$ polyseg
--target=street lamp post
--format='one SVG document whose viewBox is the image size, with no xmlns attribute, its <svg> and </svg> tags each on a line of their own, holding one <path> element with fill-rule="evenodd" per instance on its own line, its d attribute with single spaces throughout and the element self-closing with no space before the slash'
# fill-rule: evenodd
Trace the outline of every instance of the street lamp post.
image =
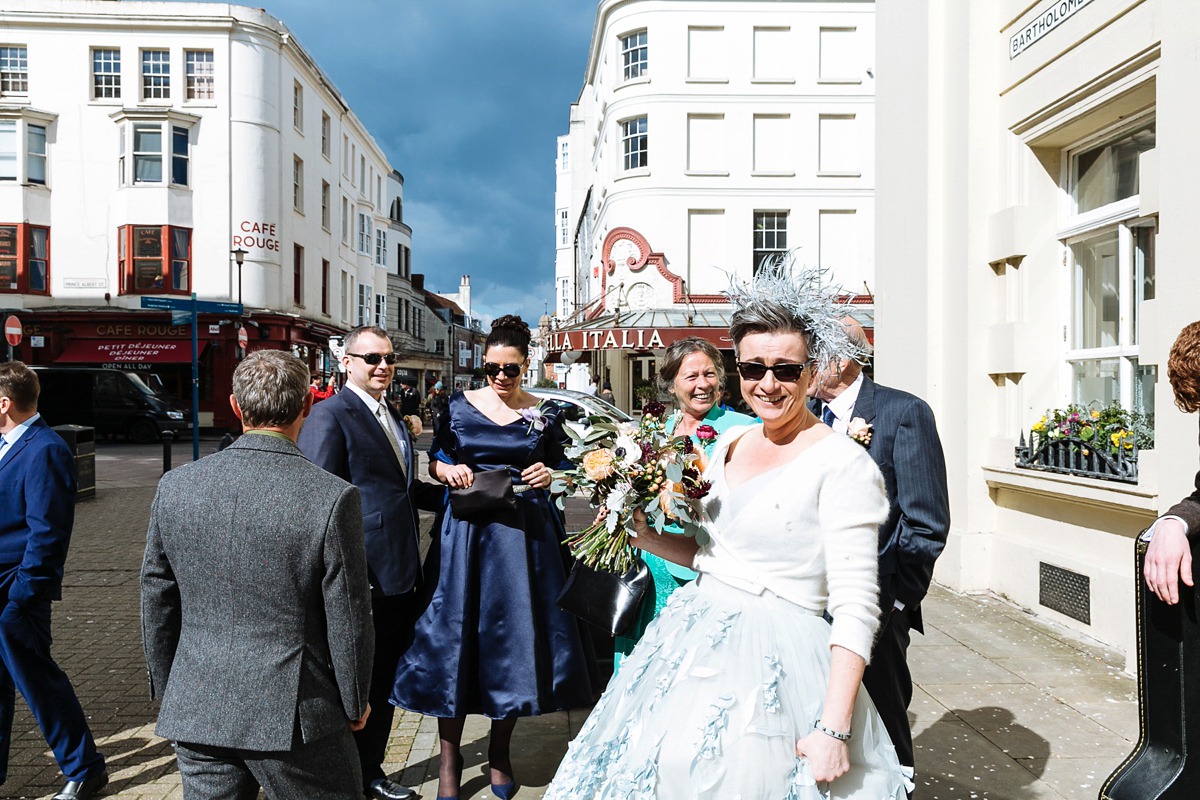
<svg viewBox="0 0 1200 800">
<path fill-rule="evenodd" d="M 238 269 L 238 303 L 242 305 L 242 269 L 245 256 L 249 253 L 240 247 L 230 252 L 236 262 Z"/>
</svg>

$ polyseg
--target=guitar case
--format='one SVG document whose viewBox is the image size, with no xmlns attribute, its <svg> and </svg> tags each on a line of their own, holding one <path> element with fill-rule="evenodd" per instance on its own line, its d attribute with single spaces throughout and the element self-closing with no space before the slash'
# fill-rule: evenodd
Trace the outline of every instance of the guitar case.
<svg viewBox="0 0 1200 800">
<path fill-rule="evenodd" d="M 1139 702 L 1139 739 L 1134 749 L 1104 783 L 1099 794 L 1100 800 L 1192 800 L 1200 796 L 1200 620 L 1197 616 L 1197 589 L 1180 583 L 1180 602 L 1173 606 L 1162 602 L 1146 585 L 1142 576 L 1147 546 L 1139 534 L 1136 540 L 1135 557 L 1138 698 Z M 1193 544 L 1193 562 L 1200 566 L 1200 548 Z"/>
</svg>

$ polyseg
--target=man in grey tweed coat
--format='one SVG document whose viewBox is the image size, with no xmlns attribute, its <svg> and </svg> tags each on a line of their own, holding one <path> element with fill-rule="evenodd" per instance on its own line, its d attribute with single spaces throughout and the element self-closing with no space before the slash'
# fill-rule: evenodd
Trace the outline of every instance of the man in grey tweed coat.
<svg viewBox="0 0 1200 800">
<path fill-rule="evenodd" d="M 311 405 L 307 368 L 298 358 L 280 351 L 258 351 L 247 357 L 234 371 L 232 406 L 247 432 L 227 449 L 163 475 L 153 505 L 141 578 L 143 638 L 153 697 L 162 698 L 156 733 L 174 742 L 186 798 L 254 799 L 261 785 L 270 797 L 357 800 L 363 796 L 360 769 L 351 732 L 365 724 L 374 641 L 359 492 L 355 487 L 310 463 L 294 443 Z"/>
</svg>

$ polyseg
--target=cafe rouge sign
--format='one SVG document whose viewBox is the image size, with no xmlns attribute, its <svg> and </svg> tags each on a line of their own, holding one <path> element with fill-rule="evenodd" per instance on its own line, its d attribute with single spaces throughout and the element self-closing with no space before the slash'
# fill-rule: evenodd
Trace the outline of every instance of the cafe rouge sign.
<svg viewBox="0 0 1200 800">
<path fill-rule="evenodd" d="M 119 322 L 117 323 L 103 323 L 76 328 L 76 336 L 89 337 L 190 337 L 190 326 L 177 326 L 164 323 L 140 323 Z M 26 335 L 33 336 L 47 333 L 51 326 L 44 326 L 40 323 L 28 323 L 23 326 Z"/>
<path fill-rule="evenodd" d="M 724 328 L 682 328 L 616 328 L 555 332 L 550 335 L 548 350 L 554 352 L 589 350 L 629 350 L 640 351 L 662 349 L 678 340 L 689 337 L 700 337 L 713 343 L 719 348 L 729 349 L 733 347 Z"/>
</svg>

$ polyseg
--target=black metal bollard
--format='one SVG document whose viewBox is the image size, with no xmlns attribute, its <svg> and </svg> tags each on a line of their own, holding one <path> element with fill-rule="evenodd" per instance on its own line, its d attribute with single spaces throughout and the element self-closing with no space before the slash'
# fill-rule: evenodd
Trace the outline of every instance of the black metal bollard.
<svg viewBox="0 0 1200 800">
<path fill-rule="evenodd" d="M 1180 602 L 1172 606 L 1161 601 L 1147 587 L 1142 577 L 1147 545 L 1138 536 L 1135 547 L 1136 613 L 1138 648 L 1139 739 L 1135 748 L 1105 782 L 1099 794 L 1100 800 L 1180 800 L 1195 798 L 1200 779 L 1200 617 L 1197 606 L 1197 590 L 1180 583 Z M 1200 543 L 1193 543 L 1192 558 L 1200 558 Z"/>
<path fill-rule="evenodd" d="M 168 430 L 162 432 L 163 450 L 163 475 L 172 470 L 172 446 L 174 438 L 174 433 Z"/>
</svg>

